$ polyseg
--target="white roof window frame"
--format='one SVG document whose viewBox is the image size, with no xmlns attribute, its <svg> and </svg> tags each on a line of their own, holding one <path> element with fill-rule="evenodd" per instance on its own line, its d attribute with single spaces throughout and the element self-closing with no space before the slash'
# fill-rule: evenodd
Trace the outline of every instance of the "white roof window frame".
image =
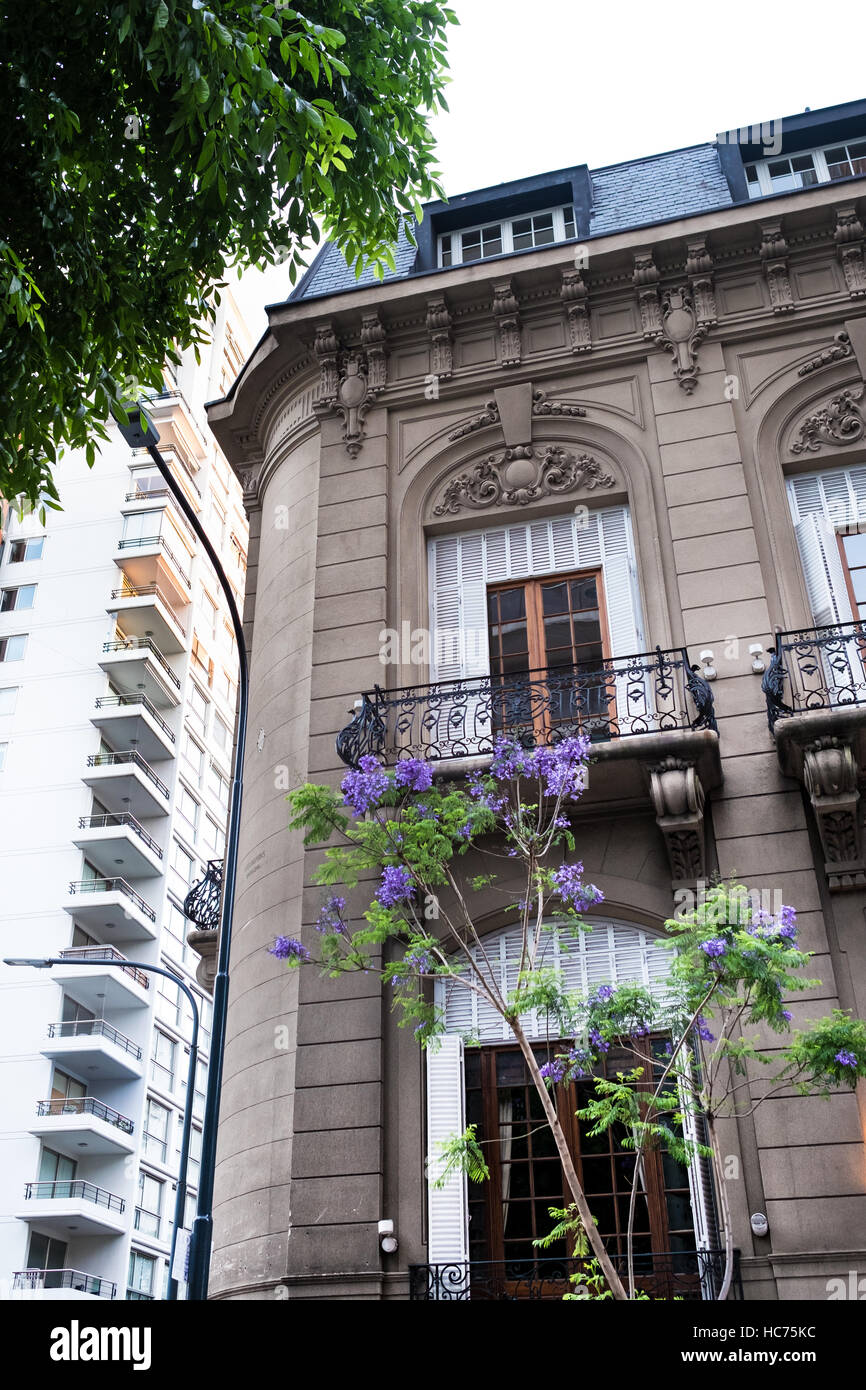
<svg viewBox="0 0 866 1390">
<path fill-rule="evenodd" d="M 514 225 L 540 216 L 553 216 L 553 241 L 539 243 L 540 247 L 551 245 L 575 239 L 577 222 L 573 206 L 565 204 L 518 213 L 511 217 L 499 219 L 493 218 L 440 234 L 437 239 L 437 261 L 440 268 L 447 268 L 536 248 L 532 247 L 515 246 Z M 463 249 L 464 238 L 472 237 L 476 233 L 481 233 L 481 255 L 464 258 Z M 498 227 L 501 250 L 484 254 L 484 233 L 488 232 Z"/>
<path fill-rule="evenodd" d="M 850 155 L 850 148 L 866 144 L 866 134 L 853 140 L 830 142 L 822 146 L 785 153 L 758 160 L 744 162 L 749 195 L 752 200 L 788 191 L 796 191 L 796 188 L 815 186 L 840 181 L 831 175 L 827 152 L 844 148 L 853 167 L 854 161 Z M 796 160 L 811 156 L 817 180 L 812 184 L 799 184 L 787 189 L 774 189 L 769 167 L 784 160 Z M 842 177 L 863 176 L 866 172 L 865 168 Z M 754 170 L 757 180 L 749 178 L 749 170 Z"/>
</svg>

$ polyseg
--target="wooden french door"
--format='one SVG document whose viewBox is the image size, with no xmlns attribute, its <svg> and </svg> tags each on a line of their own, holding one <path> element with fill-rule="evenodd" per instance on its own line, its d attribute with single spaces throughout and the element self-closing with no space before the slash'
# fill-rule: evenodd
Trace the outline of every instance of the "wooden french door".
<svg viewBox="0 0 866 1390">
<path fill-rule="evenodd" d="M 571 1200 L 552 1134 L 519 1049 L 508 1047 L 469 1049 L 465 1057 L 467 1123 L 474 1124 L 492 1175 L 487 1183 L 469 1186 L 469 1254 L 483 1288 L 498 1278 L 510 1297 L 545 1297 L 545 1259 L 565 1259 L 574 1253 L 564 1239 L 542 1251 L 532 1241 L 553 1229 L 549 1207 L 567 1208 Z M 645 1153 L 636 1206 L 633 1243 L 637 1284 L 651 1287 L 655 1296 L 669 1285 L 679 1293 L 696 1294 L 700 1284 L 694 1252 L 696 1248 L 687 1169 L 658 1146 Z M 595 1138 L 574 1112 L 586 1104 L 592 1082 L 556 1088 L 557 1108 L 587 1199 L 609 1253 L 625 1265 L 627 1222 L 635 1155 L 622 1141 L 630 1136 L 618 1125 Z M 635 1066 L 634 1052 L 611 1048 L 604 1061 L 604 1074 L 611 1076 Z M 661 1039 L 646 1043 L 646 1075 L 652 1074 L 653 1056 L 664 1046 Z M 536 1049 L 539 1058 L 556 1055 L 557 1046 Z M 549 1296 L 562 1297 L 561 1272 Z"/>
<path fill-rule="evenodd" d="M 612 693 L 609 676 L 602 668 L 610 646 L 601 569 L 514 581 L 487 588 L 488 635 L 492 696 L 492 720 L 494 732 L 510 733 L 525 743 L 549 743 L 554 737 L 580 731 L 589 733 L 609 722 Z"/>
</svg>

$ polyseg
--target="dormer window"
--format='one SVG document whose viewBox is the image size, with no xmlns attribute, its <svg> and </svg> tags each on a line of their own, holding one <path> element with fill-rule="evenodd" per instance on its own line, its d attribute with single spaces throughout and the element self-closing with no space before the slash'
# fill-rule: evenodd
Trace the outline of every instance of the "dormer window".
<svg viewBox="0 0 866 1390">
<path fill-rule="evenodd" d="M 442 234 L 439 238 L 439 265 L 447 267 L 552 244 L 574 238 L 576 234 L 574 210 L 571 205 L 541 211 L 501 221 L 478 225 Z"/>
<path fill-rule="evenodd" d="M 757 198 L 859 175 L 866 174 L 866 139 L 836 146 L 754 162 L 745 166 L 749 197 Z"/>
</svg>

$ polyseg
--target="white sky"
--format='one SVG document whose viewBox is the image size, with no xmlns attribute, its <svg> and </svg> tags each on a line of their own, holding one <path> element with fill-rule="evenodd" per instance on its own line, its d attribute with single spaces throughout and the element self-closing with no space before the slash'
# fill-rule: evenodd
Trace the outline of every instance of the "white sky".
<svg viewBox="0 0 866 1390">
<path fill-rule="evenodd" d="M 433 119 L 443 183 L 449 195 L 585 162 L 591 168 L 715 139 L 716 132 L 857 99 L 866 95 L 863 49 L 866 15 L 859 0 L 836 0 L 835 4 L 760 5 L 757 0 L 725 0 L 712 4 L 604 0 L 592 6 L 571 0 L 449 0 L 461 23 L 449 32 L 450 82 L 446 94 L 450 110 Z M 266 326 L 264 304 L 284 299 L 289 288 L 284 270 L 277 266 L 264 273 L 248 271 L 235 291 L 256 342 Z"/>
</svg>

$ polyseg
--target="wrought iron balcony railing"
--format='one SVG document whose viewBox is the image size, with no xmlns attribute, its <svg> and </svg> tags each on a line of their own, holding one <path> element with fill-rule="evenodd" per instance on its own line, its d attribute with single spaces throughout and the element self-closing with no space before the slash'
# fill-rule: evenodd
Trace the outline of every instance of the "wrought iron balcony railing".
<svg viewBox="0 0 866 1390">
<path fill-rule="evenodd" d="M 498 677 L 486 675 L 388 691 L 377 687 L 363 695 L 355 719 L 336 737 L 337 752 L 344 763 L 354 767 L 365 753 L 382 756 L 387 765 L 409 757 L 436 760 L 489 755 L 499 734 L 513 737 L 526 746 L 555 743 L 565 737 L 583 733 L 595 742 L 659 732 L 717 728 L 712 691 L 684 649 L 656 651 L 609 659 L 592 668 L 569 666 Z"/>
<path fill-rule="evenodd" d="M 69 882 L 69 894 L 109 893 L 116 892 L 128 897 L 150 921 L 156 922 L 156 913 L 131 887 L 124 878 L 96 878 Z"/>
<path fill-rule="evenodd" d="M 103 643 L 103 651 L 110 653 L 138 649 L 145 649 L 150 651 L 176 688 L 180 690 L 181 682 L 170 666 L 166 658 L 150 637 L 129 637 Z"/>
<path fill-rule="evenodd" d="M 37 1106 L 37 1115 L 41 1117 L 46 1116 L 71 1115 L 90 1115 L 103 1120 L 130 1136 L 134 1130 L 134 1122 L 111 1107 L 91 1096 L 58 1098 L 40 1101 Z"/>
<path fill-rule="evenodd" d="M 96 709 L 122 708 L 138 705 L 148 713 L 172 743 L 176 742 L 174 734 L 166 722 L 162 719 L 149 699 L 141 692 L 136 691 L 118 695 L 98 697 L 95 703 Z"/>
<path fill-rule="evenodd" d="M 409 1266 L 410 1301 L 560 1301 L 565 1293 L 572 1292 L 586 1270 L 586 1261 L 578 1258 L 540 1258 L 505 1261 L 457 1262 Z M 724 1252 L 716 1250 L 636 1254 L 634 1258 L 635 1286 L 652 1299 L 702 1301 L 715 1299 L 721 1289 L 725 1262 Z M 734 1273 L 729 1297 L 735 1301 L 743 1298 L 739 1252 L 734 1251 Z M 627 1276 L 626 1256 L 612 1255 L 614 1265 L 623 1281 Z"/>
<path fill-rule="evenodd" d="M 110 812 L 105 814 L 83 816 L 79 817 L 79 829 L 99 829 L 122 828 L 127 827 L 135 833 L 157 858 L 163 859 L 163 852 L 154 839 L 143 828 L 134 815 L 128 812 Z"/>
<path fill-rule="evenodd" d="M 98 945 L 85 947 L 72 947 L 60 951 L 59 956 L 64 961 L 74 965 L 76 961 L 103 961 L 110 964 L 118 963 L 121 973 L 128 975 L 145 990 L 151 986 L 148 975 L 134 966 L 128 964 L 124 955 L 113 947 Z"/>
<path fill-rule="evenodd" d="M 137 750 L 128 750 L 108 753 L 89 755 L 87 759 L 87 767 L 97 767 L 130 764 L 137 766 L 156 787 L 167 801 L 170 797 L 169 790 Z"/>
<path fill-rule="evenodd" d="M 122 1215 L 125 1210 L 125 1200 L 90 1182 L 78 1179 L 28 1182 L 25 1186 L 25 1200 L 84 1200 Z"/>
<path fill-rule="evenodd" d="M 184 916 L 199 930 L 216 930 L 219 926 L 222 886 L 223 860 L 210 860 L 204 877 L 192 886 L 184 901 L 183 908 Z"/>
<path fill-rule="evenodd" d="M 762 681 L 762 689 L 766 698 L 769 729 L 773 730 L 778 719 L 809 711 L 834 709 L 866 704 L 866 623 L 859 621 L 777 633 L 776 645 Z"/>
<path fill-rule="evenodd" d="M 34 1291 L 44 1289 L 66 1289 L 102 1297 L 113 1299 L 116 1293 L 116 1283 L 100 1277 L 69 1268 L 58 1269 L 27 1269 L 13 1273 L 13 1290 Z"/>
<path fill-rule="evenodd" d="M 95 1018 L 65 1021 L 51 1024 L 48 1029 L 48 1038 L 55 1039 L 87 1036 L 94 1037 L 104 1037 L 137 1060 L 142 1058 L 142 1048 L 132 1041 L 103 1019 Z"/>
<path fill-rule="evenodd" d="M 155 596 L 169 612 L 179 631 L 186 637 L 186 629 L 165 592 L 155 583 L 138 586 L 137 587 L 128 582 L 121 587 L 111 591 L 111 599 L 114 601 Z"/>
</svg>

